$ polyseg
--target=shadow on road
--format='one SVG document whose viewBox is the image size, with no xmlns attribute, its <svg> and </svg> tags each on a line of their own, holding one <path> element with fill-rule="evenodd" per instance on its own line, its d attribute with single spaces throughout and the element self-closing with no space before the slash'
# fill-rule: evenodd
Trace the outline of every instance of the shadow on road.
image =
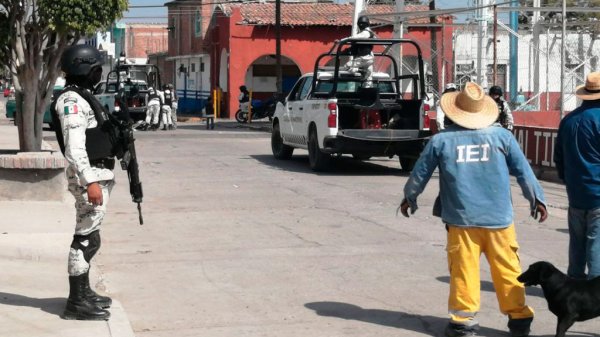
<svg viewBox="0 0 600 337">
<path fill-rule="evenodd" d="M 526 287 L 526 295 L 529 296 L 533 296 L 545 298 L 542 289 L 538 287 Z M 481 290 L 495 293 L 495 289 L 492 282 L 483 280 L 481 282 L 480 288 Z M 435 278 L 439 281 L 442 282 L 449 284 L 449 276 L 440 276 Z"/>
<path fill-rule="evenodd" d="M 331 175 L 358 176 L 374 176 L 378 175 L 385 176 L 408 176 L 409 174 L 400 170 L 399 163 L 397 167 L 389 167 L 384 165 L 378 164 L 378 159 L 373 159 L 369 161 L 362 161 L 353 159 L 350 157 L 345 157 L 335 158 L 331 161 L 331 165 L 329 170 L 325 172 L 314 172 L 310 169 L 308 161 L 308 154 L 304 155 L 295 155 L 289 160 L 280 160 L 276 159 L 271 155 L 250 155 L 250 157 L 264 164 L 272 167 L 276 169 L 300 173 L 307 173 L 326 176 Z M 380 161 L 383 162 L 389 163 L 388 159 L 384 159 Z"/>
<path fill-rule="evenodd" d="M 34 298 L 21 295 L 8 293 L 0 292 L 0 304 L 14 306 L 27 307 L 38 308 L 43 311 L 57 316 L 61 316 L 64 310 L 64 307 L 66 302 L 66 298 Z"/>
<path fill-rule="evenodd" d="M 355 320 L 380 325 L 422 333 L 432 336 L 444 336 L 443 330 L 448 322 L 448 318 L 423 315 L 411 314 L 399 311 L 394 311 L 375 309 L 366 309 L 352 304 L 337 302 L 313 302 L 305 304 L 305 307 L 315 311 L 317 315 L 321 316 L 334 317 L 349 320 Z M 507 332 L 489 328 L 481 327 L 478 334 L 482 336 L 506 336 Z"/>
<path fill-rule="evenodd" d="M 213 130 L 207 130 L 205 121 L 200 123 L 178 123 L 177 128 L 184 130 L 203 130 L 208 131 L 231 132 L 238 132 L 243 131 L 258 132 L 262 133 L 266 136 L 270 135 L 269 129 L 270 125 L 263 123 L 257 123 L 249 127 L 247 124 L 242 124 L 235 122 L 215 122 L 215 126 Z"/>
</svg>

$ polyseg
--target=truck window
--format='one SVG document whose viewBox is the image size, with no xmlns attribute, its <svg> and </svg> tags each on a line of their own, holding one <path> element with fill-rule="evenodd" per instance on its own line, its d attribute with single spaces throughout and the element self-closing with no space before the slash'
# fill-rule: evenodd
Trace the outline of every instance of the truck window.
<svg viewBox="0 0 600 337">
<path fill-rule="evenodd" d="M 347 80 L 345 81 L 338 81 L 337 92 L 344 93 L 353 93 L 358 92 L 362 85 L 362 80 Z M 393 82 L 387 81 L 379 81 L 381 82 L 373 81 L 379 89 L 380 93 L 384 93 L 390 94 L 395 93 L 394 86 Z M 317 84 L 317 88 L 316 92 L 330 92 L 333 87 L 333 81 L 319 81 Z"/>
<path fill-rule="evenodd" d="M 288 97 L 288 101 L 295 101 L 299 99 L 301 90 L 303 85 L 306 81 L 306 78 L 301 78 L 303 79 L 299 80 L 293 88 Z"/>
<path fill-rule="evenodd" d="M 304 100 L 307 97 L 310 90 L 310 88 L 312 84 L 312 77 L 307 77 L 304 82 L 304 83 L 300 92 L 299 98 L 300 100 Z"/>
</svg>

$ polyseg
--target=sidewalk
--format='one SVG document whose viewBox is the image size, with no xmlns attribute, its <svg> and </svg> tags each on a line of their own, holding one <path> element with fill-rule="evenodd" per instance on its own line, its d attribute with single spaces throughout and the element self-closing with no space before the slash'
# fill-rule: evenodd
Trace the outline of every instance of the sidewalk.
<svg viewBox="0 0 600 337">
<path fill-rule="evenodd" d="M 97 336 L 130 337 L 135 336 L 125 311 L 117 299 L 113 298 L 113 304 L 110 309 L 111 317 L 109 321 L 68 321 L 60 318 L 68 295 L 67 254 L 73 233 L 74 214 L 73 201 L 70 197 L 67 202 L 53 201 L 0 201 L 0 271 L 0 285 L 0 324 L 3 336 L 20 337 L 44 337 L 48 336 L 73 337 Z M 15 137 L 16 127 L 9 123 L 2 114 L 0 118 L 0 153 L 18 149 L 18 138 Z M 102 293 L 110 295 L 110 289 L 103 289 L 101 267 L 93 263 L 91 271 L 92 284 Z"/>
</svg>

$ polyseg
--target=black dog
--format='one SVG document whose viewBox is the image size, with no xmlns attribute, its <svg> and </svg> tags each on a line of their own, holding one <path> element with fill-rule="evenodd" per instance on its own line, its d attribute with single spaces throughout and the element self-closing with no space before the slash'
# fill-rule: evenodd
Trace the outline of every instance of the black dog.
<svg viewBox="0 0 600 337">
<path fill-rule="evenodd" d="M 525 286 L 541 285 L 543 292 L 548 304 L 549 310 L 556 315 L 558 319 L 556 331 L 556 337 L 564 337 L 567 330 L 577 321 L 583 321 L 600 316 L 600 277 L 589 280 L 577 280 L 569 277 L 560 271 L 549 262 L 541 261 L 529 266 L 528 270 L 520 275 L 517 280 L 525 284 Z"/>
</svg>

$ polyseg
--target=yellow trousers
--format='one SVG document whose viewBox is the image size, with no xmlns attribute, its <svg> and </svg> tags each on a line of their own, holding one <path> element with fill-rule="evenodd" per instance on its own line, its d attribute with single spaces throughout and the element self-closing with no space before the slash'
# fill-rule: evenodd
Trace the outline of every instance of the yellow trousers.
<svg viewBox="0 0 600 337">
<path fill-rule="evenodd" d="M 480 308 L 480 254 L 485 254 L 491 269 L 491 275 L 499 304 L 500 311 L 513 319 L 531 318 L 534 314 L 533 309 L 525 304 L 525 292 L 524 285 L 517 280 L 521 272 L 515 229 L 512 223 L 508 228 L 491 229 L 472 227 L 449 226 L 447 244 L 448 265 L 450 274 L 449 312 L 452 323 L 467 325 L 473 325 L 477 324 L 475 317 Z"/>
</svg>

